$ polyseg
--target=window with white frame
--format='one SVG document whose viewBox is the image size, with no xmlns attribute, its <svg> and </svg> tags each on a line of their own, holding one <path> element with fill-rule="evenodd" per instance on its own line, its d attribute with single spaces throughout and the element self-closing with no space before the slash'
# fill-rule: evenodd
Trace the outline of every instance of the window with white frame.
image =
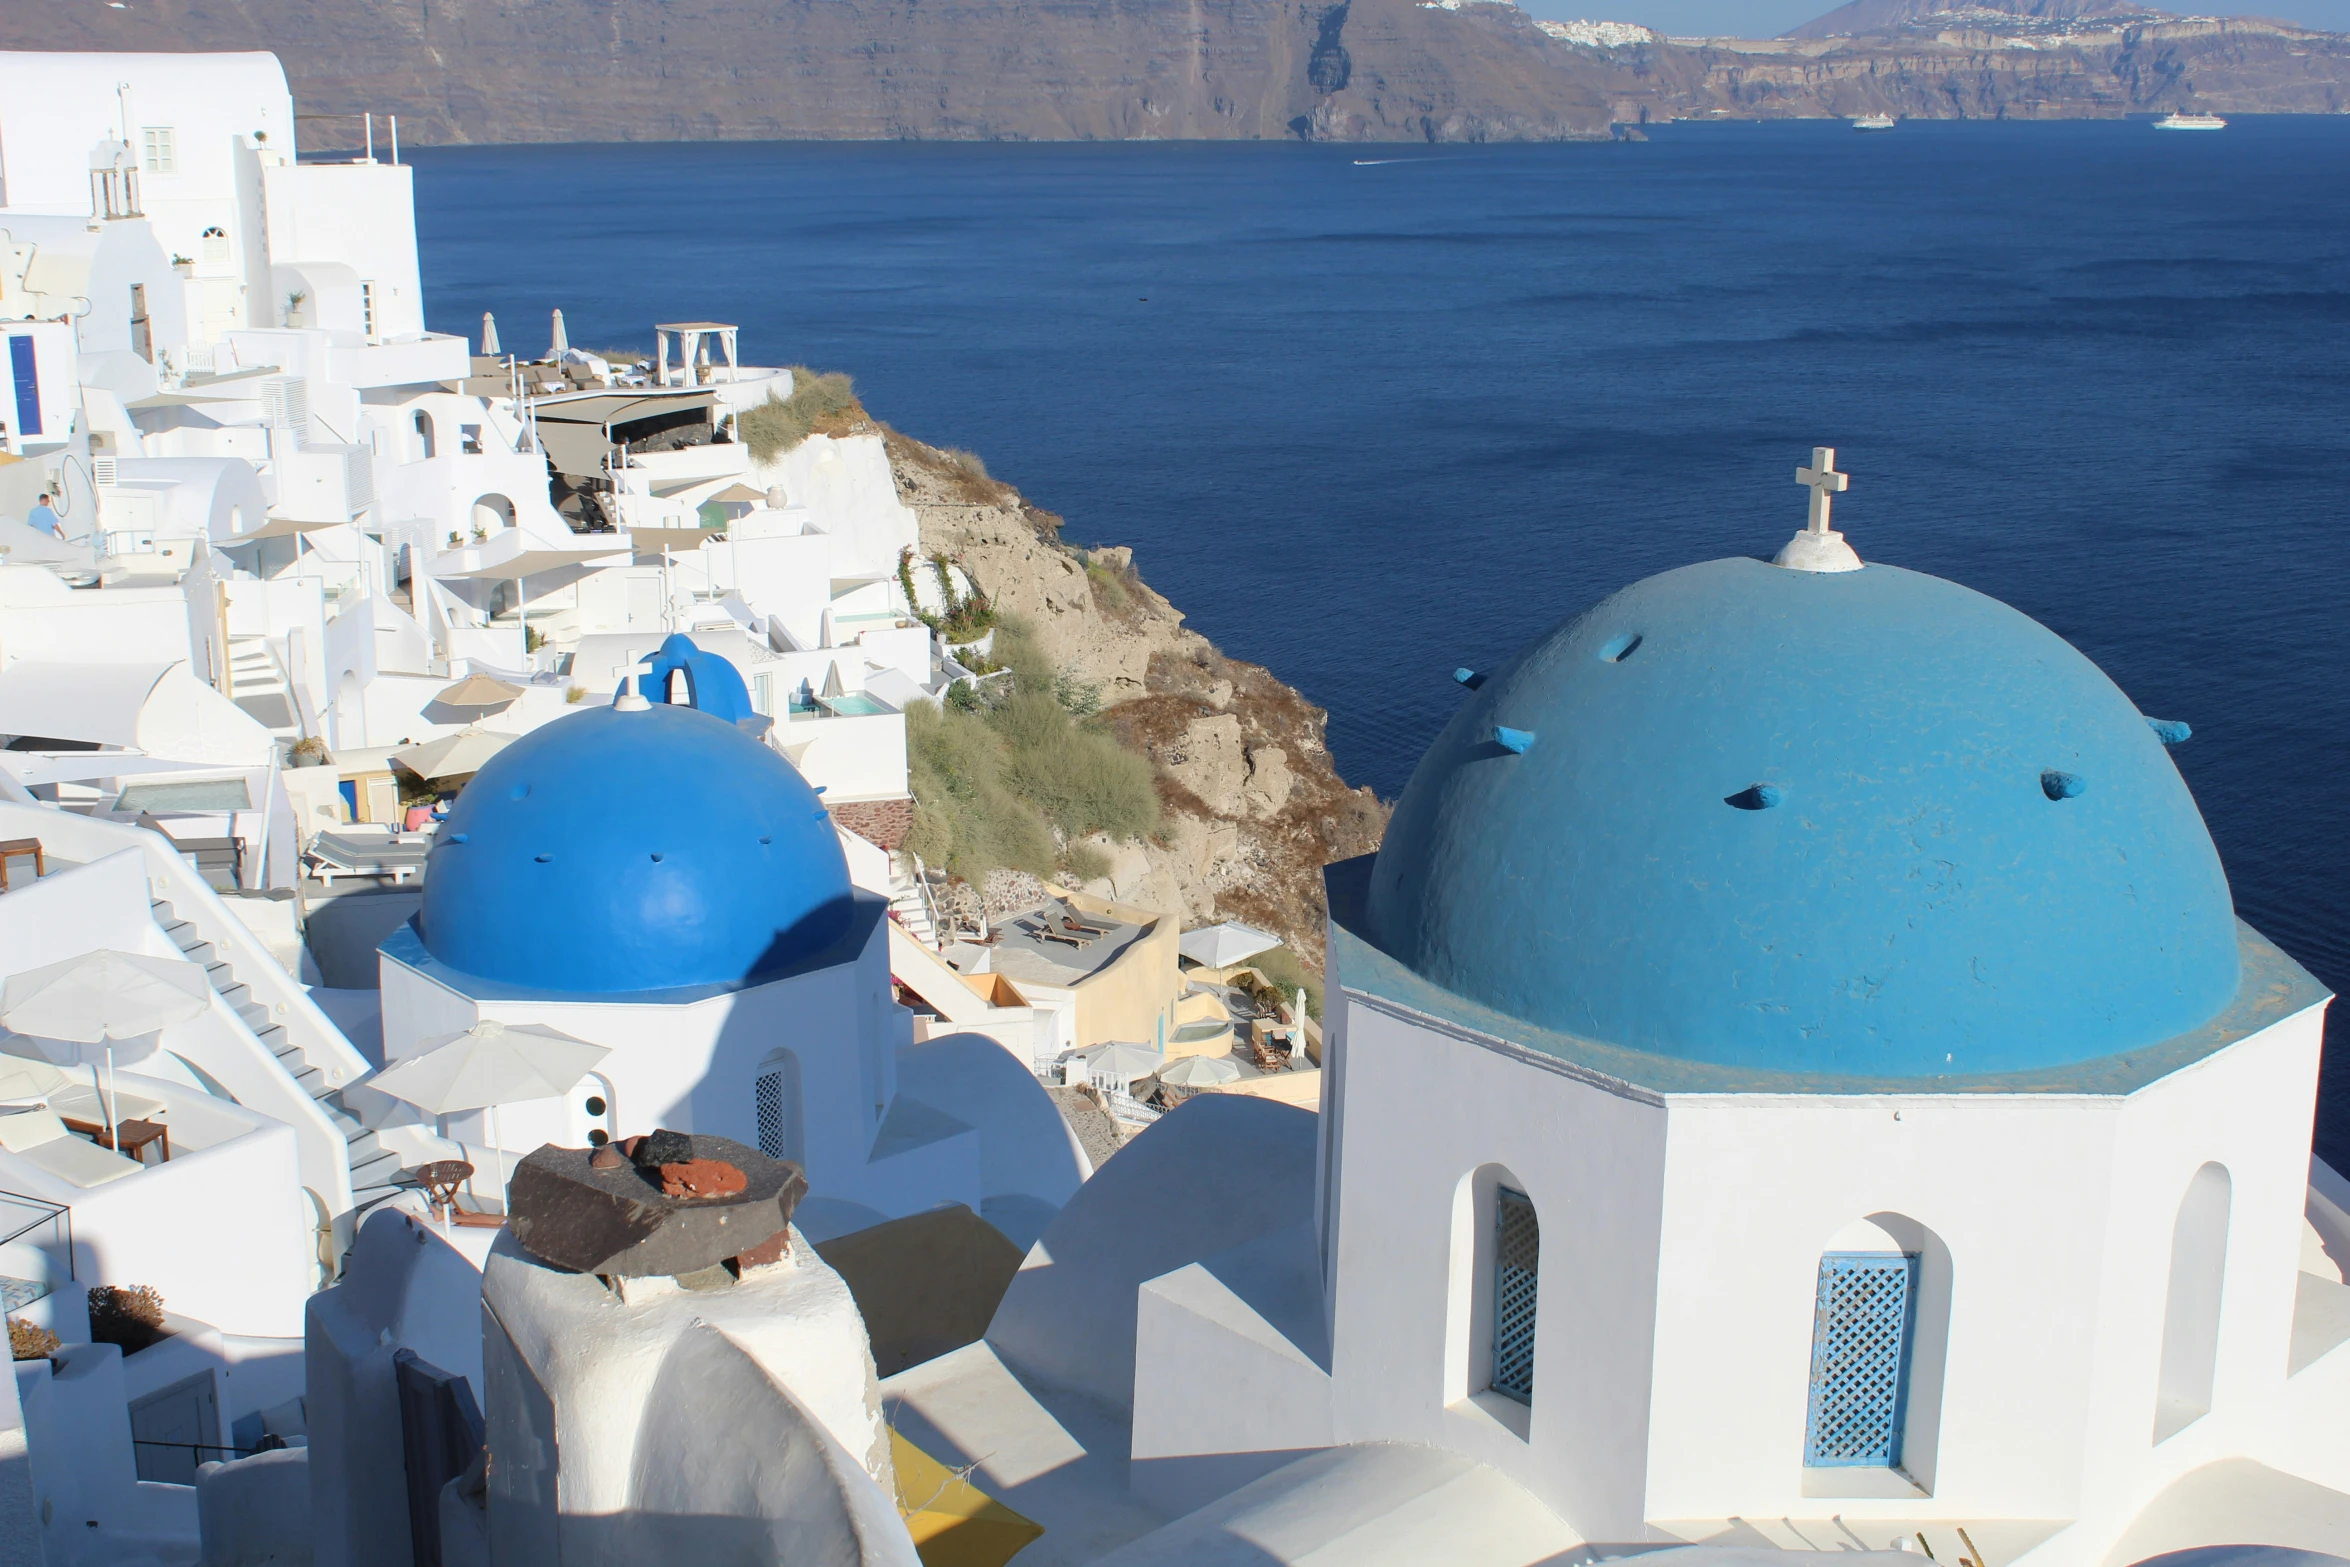
<svg viewBox="0 0 2350 1567">
<path fill-rule="evenodd" d="M 226 264 L 230 259 L 230 248 L 229 239 L 224 229 L 217 226 L 206 227 L 200 238 L 200 258 L 205 264 L 212 265 Z"/>
<path fill-rule="evenodd" d="M 177 175 L 175 128 L 150 126 L 141 130 L 142 167 L 145 173 L 163 175 Z"/>
</svg>

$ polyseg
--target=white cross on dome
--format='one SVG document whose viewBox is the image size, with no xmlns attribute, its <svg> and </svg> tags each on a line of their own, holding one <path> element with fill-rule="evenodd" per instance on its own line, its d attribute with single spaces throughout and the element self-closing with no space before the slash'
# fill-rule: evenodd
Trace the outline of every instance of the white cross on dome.
<svg viewBox="0 0 2350 1567">
<path fill-rule="evenodd" d="M 1848 489 L 1849 476 L 1835 468 L 1835 448 L 1813 448 L 1811 466 L 1796 469 L 1795 480 L 1810 491 L 1807 524 L 1774 558 L 1774 564 L 1791 569 L 1824 573 L 1848 572 L 1862 569 L 1863 563 L 1840 534 L 1830 526 L 1832 496 Z"/>
</svg>

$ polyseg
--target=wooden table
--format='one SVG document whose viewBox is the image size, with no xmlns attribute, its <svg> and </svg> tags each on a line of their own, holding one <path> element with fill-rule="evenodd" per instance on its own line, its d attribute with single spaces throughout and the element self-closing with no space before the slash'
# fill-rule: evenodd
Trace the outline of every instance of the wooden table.
<svg viewBox="0 0 2350 1567">
<path fill-rule="evenodd" d="M 92 1139 L 98 1146 L 118 1152 L 144 1163 L 143 1151 L 150 1145 L 160 1145 L 160 1162 L 168 1162 L 171 1156 L 168 1127 L 162 1123 L 135 1118 L 122 1119 L 116 1123 L 116 1136 L 111 1139 L 102 1123 L 60 1117 L 69 1130 Z"/>
</svg>

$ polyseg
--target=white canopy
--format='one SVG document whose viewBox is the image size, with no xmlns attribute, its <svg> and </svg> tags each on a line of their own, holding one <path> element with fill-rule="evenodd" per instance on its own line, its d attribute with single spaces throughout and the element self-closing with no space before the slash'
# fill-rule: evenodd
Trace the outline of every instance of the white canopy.
<svg viewBox="0 0 2350 1567">
<path fill-rule="evenodd" d="M 1221 969 L 1240 963 L 1283 944 L 1279 938 L 1239 923 L 1227 922 L 1184 933 L 1178 943 L 1180 954 L 1208 968 Z"/>
<path fill-rule="evenodd" d="M 1163 1055 L 1139 1044 L 1112 1042 L 1093 1046 L 1078 1052 L 1079 1057 L 1086 1062 L 1088 1078 L 1097 1083 L 1113 1083 L 1122 1088 L 1157 1073 L 1167 1062 Z"/>
<path fill-rule="evenodd" d="M 0 671 L 0 733 L 71 740 L 127 748 L 184 762 L 237 767 L 268 766 L 275 750 L 269 730 L 191 672 L 186 661 L 167 664 L 22 662 Z"/>
<path fill-rule="evenodd" d="M 487 1018 L 465 1032 L 429 1040 L 421 1053 L 401 1059 L 370 1079 L 367 1085 L 437 1115 L 489 1108 L 508 1103 L 554 1097 L 568 1093 L 610 1050 L 537 1025 L 509 1025 Z"/>
</svg>

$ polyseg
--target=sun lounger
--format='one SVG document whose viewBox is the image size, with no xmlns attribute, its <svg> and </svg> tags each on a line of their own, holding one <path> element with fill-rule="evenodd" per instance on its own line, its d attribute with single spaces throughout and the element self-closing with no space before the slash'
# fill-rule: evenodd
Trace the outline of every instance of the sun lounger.
<svg viewBox="0 0 2350 1567">
<path fill-rule="evenodd" d="M 337 876 L 389 876 L 396 884 L 422 872 L 429 849 L 428 843 L 409 843 L 390 838 L 363 839 L 331 832 L 320 832 L 306 855 L 314 875 L 330 886 Z"/>
<path fill-rule="evenodd" d="M 137 1161 L 99 1147 L 72 1134 L 53 1110 L 24 1110 L 0 1116 L 0 1148 L 77 1187 L 92 1188 L 139 1172 L 143 1166 Z"/>
</svg>

